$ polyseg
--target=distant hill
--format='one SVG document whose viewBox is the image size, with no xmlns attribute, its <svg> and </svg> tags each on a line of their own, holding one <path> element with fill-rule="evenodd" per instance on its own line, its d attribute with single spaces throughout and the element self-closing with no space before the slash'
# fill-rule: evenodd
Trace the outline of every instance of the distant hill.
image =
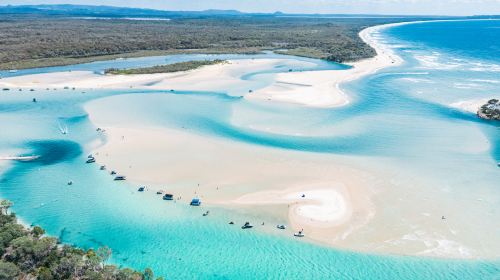
<svg viewBox="0 0 500 280">
<path fill-rule="evenodd" d="M 403 17 L 408 18 L 408 16 L 398 15 L 379 15 L 357 14 L 288 14 L 278 11 L 271 13 L 246 13 L 235 10 L 221 10 L 213 9 L 201 11 L 168 11 L 151 9 L 107 6 L 77 5 L 67 4 L 46 5 L 12 5 L 0 6 L 0 14 L 33 14 L 78 17 L 139 17 L 170 18 L 195 17 L 226 17 L 249 16 L 294 17 L 332 17 L 349 18 L 356 17 L 393 18 Z M 414 18 L 419 16 L 410 16 Z"/>
<path fill-rule="evenodd" d="M 195 11 L 167 11 L 151 9 L 133 8 L 124 7 L 104 6 L 78 5 L 64 4 L 60 4 L 56 5 L 15 5 L 0 6 L 0 14 L 34 14 L 49 15 L 72 16 L 112 17 L 156 17 L 165 18 L 193 16 L 211 16 L 215 15 L 220 16 L 235 16 L 245 14 L 236 10 L 217 10 Z"/>
</svg>

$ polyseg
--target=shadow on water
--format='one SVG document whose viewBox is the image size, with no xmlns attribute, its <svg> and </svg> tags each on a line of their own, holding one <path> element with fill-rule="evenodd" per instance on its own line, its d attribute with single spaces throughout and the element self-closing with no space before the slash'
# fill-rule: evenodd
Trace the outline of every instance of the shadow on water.
<svg viewBox="0 0 500 280">
<path fill-rule="evenodd" d="M 61 140 L 56 141 L 50 140 L 39 140 L 35 141 L 27 142 L 27 146 L 33 151 L 29 154 L 40 156 L 36 159 L 31 161 L 23 162 L 21 164 L 40 165 L 51 165 L 70 160 L 74 159 L 82 154 L 82 150 L 79 144 L 73 141 Z"/>
</svg>

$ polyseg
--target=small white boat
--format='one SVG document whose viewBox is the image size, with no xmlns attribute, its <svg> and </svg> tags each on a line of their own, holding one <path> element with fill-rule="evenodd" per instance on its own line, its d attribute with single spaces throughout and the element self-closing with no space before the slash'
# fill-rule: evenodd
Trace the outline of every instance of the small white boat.
<svg viewBox="0 0 500 280">
<path fill-rule="evenodd" d="M 294 236 L 297 237 L 302 237 L 306 236 L 303 234 L 303 230 L 300 231 L 296 233 L 294 233 Z"/>
<path fill-rule="evenodd" d="M 13 70 L 9 70 L 9 73 L 17 73 L 18 71 L 19 70 L 11 69 Z"/>
<path fill-rule="evenodd" d="M 16 156 L 0 157 L 0 160 L 8 160 L 25 161 L 30 161 L 35 160 L 41 157 L 37 155 L 32 155 L 34 156 Z"/>
</svg>

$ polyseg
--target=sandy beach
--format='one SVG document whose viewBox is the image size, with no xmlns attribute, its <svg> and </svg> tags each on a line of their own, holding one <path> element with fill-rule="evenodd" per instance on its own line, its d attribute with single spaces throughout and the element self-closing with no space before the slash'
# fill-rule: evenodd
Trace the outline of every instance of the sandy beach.
<svg viewBox="0 0 500 280">
<path fill-rule="evenodd" d="M 302 229 L 307 233 L 307 239 L 331 245 L 350 247 L 351 240 L 347 238 L 353 231 L 369 222 L 374 215 L 375 209 L 370 198 L 372 191 L 368 186 L 373 175 L 363 171 L 354 169 L 329 156 L 279 150 L 234 142 L 205 136 L 186 131 L 154 127 L 132 127 L 110 126 L 111 120 L 96 112 L 97 108 L 90 104 L 87 108 L 94 123 L 105 129 L 107 141 L 92 152 L 99 164 L 106 165 L 107 169 L 126 175 L 129 181 L 136 185 L 146 185 L 150 191 L 162 190 L 171 192 L 187 204 L 193 196 L 201 198 L 204 204 L 239 210 L 265 221 L 286 224 L 291 234 Z"/>
<path fill-rule="evenodd" d="M 471 113 L 476 114 L 481 106 L 487 103 L 490 98 L 484 98 L 480 99 L 466 100 L 453 103 L 449 105 L 450 107 L 458 109 L 467 112 Z"/>
<path fill-rule="evenodd" d="M 386 67 L 399 65 L 403 61 L 387 47 L 377 41 L 375 36 L 380 30 L 396 25 L 394 24 L 383 25 L 366 28 L 359 33 L 362 40 L 374 48 L 377 54 L 375 57 L 347 64 L 353 68 L 345 70 L 311 71 L 283 73 L 278 74 L 274 83 L 267 87 L 256 91 L 245 97 L 251 99 L 284 102 L 313 107 L 338 107 L 349 103 L 349 97 L 341 88 L 341 84 L 347 82 L 355 80 L 367 75 L 372 74 Z"/>
<path fill-rule="evenodd" d="M 105 130 L 103 143 L 94 143 L 85 149 L 94 155 L 98 164 L 126 176 L 135 193 L 137 185 L 146 185 L 150 191 L 164 190 L 171 192 L 186 205 L 194 197 L 201 198 L 204 205 L 238 211 L 265 223 L 286 224 L 288 235 L 303 229 L 308 241 L 348 249 L 371 252 L 468 258 L 487 253 L 473 251 L 471 246 L 487 251 L 482 245 L 470 246 L 476 242 L 474 233 L 457 237 L 456 232 L 465 231 L 460 219 L 444 224 L 441 218 L 444 203 L 456 203 L 453 199 L 442 198 L 442 205 L 437 205 L 420 194 L 424 186 L 433 186 L 427 182 L 420 182 L 421 178 L 392 173 L 390 162 L 382 163 L 385 159 L 345 157 L 327 153 L 311 153 L 260 146 L 200 133 L 183 126 L 173 127 L 128 122 L 129 113 L 125 110 L 108 110 L 117 105 L 123 96 L 118 95 L 91 101 L 84 106 L 90 120 L 95 126 Z M 1 79 L 0 87 L 41 89 L 71 87 L 78 89 L 136 89 L 208 91 L 239 95 L 256 102 L 281 102 L 320 108 L 341 106 L 349 103 L 349 96 L 342 91 L 342 84 L 376 72 L 385 67 L 397 65 L 403 62 L 388 47 L 378 42 L 377 32 L 398 23 L 367 28 L 359 33 L 362 39 L 376 49 L 377 57 L 353 63 L 348 70 L 289 72 L 277 74 L 271 84 L 250 92 L 250 81 L 240 78 L 245 74 L 267 70 L 283 63 L 286 59 L 252 59 L 232 60 L 225 64 L 208 66 L 188 72 L 145 75 L 101 75 L 90 72 L 79 71 L 32 75 Z M 238 112 L 232 111 L 227 118 L 237 126 Z M 308 62 L 293 60 L 296 65 L 307 66 Z M 395 210 L 404 209 L 400 215 L 393 215 Z M 272 130 L 267 133 L 288 134 Z M 373 159 L 376 164 L 365 164 Z M 382 165 L 388 168 L 373 168 Z M 402 180 L 393 180 L 398 175 Z M 399 225 L 390 229 L 388 225 Z"/>
<path fill-rule="evenodd" d="M 285 224 L 290 237 L 296 232 L 303 229 L 306 236 L 303 240 L 334 247 L 360 251 L 414 255 L 467 258 L 491 253 L 474 239 L 474 232 L 468 233 L 461 219 L 452 219 L 443 224 L 441 217 L 444 209 L 452 208 L 458 202 L 453 197 L 442 197 L 439 206 L 427 198 L 436 194 L 423 190 L 430 187 L 432 191 L 435 186 L 409 173 L 404 175 L 399 168 L 395 175 L 390 161 L 382 158 L 373 159 L 376 163 L 371 163 L 369 158 L 346 157 L 325 153 L 309 153 L 249 144 L 208 135 L 187 128 L 171 128 L 130 123 L 125 116 L 129 110 L 108 110 L 109 106 L 120 104 L 121 95 L 91 101 L 85 107 L 92 123 L 104 130 L 105 142 L 87 148 L 96 158 L 97 163 L 126 176 L 132 192 L 136 192 L 138 186 L 147 186 L 150 193 L 159 190 L 171 192 L 185 205 L 194 197 L 200 197 L 205 207 L 221 207 L 230 211 L 236 211 L 255 224 L 265 222 L 268 229 L 276 231 L 275 224 Z M 400 215 L 393 215 L 396 208 Z M 217 210 L 211 210 L 212 214 L 216 215 Z M 373 168 L 380 165 L 387 168 Z M 386 225 L 399 225 L 392 228 Z"/>
<path fill-rule="evenodd" d="M 271 68 L 275 65 L 284 61 L 281 59 L 244 59 L 242 60 L 234 60 L 227 63 L 202 67 L 202 68 L 184 72 L 152 74 L 134 75 L 104 75 L 98 74 L 88 71 L 82 71 L 62 72 L 28 75 L 2 79 L 0 82 L 0 86 L 14 88 L 22 88 L 26 89 L 31 88 L 37 89 L 54 88 L 61 89 L 65 87 L 80 89 L 130 89 L 169 90 L 220 91 L 228 87 L 236 86 L 245 88 L 246 81 L 239 79 L 243 74 Z"/>
<path fill-rule="evenodd" d="M 391 50 L 379 42 L 374 35 L 382 29 L 394 25 L 388 24 L 365 29 L 358 34 L 364 41 L 375 49 L 377 53 L 375 57 L 348 64 L 352 67 L 346 70 L 333 70 L 278 73 L 271 85 L 255 90 L 251 89 L 250 82 L 240 78 L 245 74 L 272 68 L 289 59 L 250 59 L 232 60 L 227 63 L 202 67 L 202 68 L 184 72 L 174 73 L 138 75 L 103 75 L 87 71 L 58 72 L 54 73 L 28 75 L 1 79 L 0 86 L 4 88 L 39 89 L 53 88 L 60 89 L 64 88 L 89 89 L 139 89 L 162 90 L 205 91 L 224 92 L 229 88 L 237 88 L 236 93 L 248 99 L 253 100 L 289 103 L 312 107 L 335 107 L 349 104 L 349 96 L 341 90 L 341 84 L 375 72 L 385 67 L 398 65 L 402 61 Z M 297 66 L 311 66 L 309 62 L 298 60 L 294 62 Z"/>
</svg>

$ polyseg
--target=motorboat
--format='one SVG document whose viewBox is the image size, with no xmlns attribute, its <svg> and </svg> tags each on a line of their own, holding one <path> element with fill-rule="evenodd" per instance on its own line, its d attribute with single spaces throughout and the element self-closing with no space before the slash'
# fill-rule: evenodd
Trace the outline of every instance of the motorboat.
<svg viewBox="0 0 500 280">
<path fill-rule="evenodd" d="M 173 200 L 173 194 L 167 194 L 169 193 L 166 194 L 163 196 L 163 200 Z"/>
<path fill-rule="evenodd" d="M 301 230 L 296 233 L 294 233 L 294 236 L 297 237 L 302 237 L 306 236 L 303 234 L 303 230 Z"/>
<path fill-rule="evenodd" d="M 244 229 L 248 229 L 254 227 L 248 222 L 247 222 L 240 228 Z"/>
<path fill-rule="evenodd" d="M 160 190 L 155 193 L 158 195 L 160 195 L 164 193 L 162 192 L 164 191 Z"/>
<path fill-rule="evenodd" d="M 140 187 L 139 187 L 138 191 L 140 192 L 144 192 L 146 188 L 147 187 L 142 186 Z"/>
<path fill-rule="evenodd" d="M 205 211 L 207 212 L 203 213 L 203 216 L 208 216 L 209 212 L 210 211 Z"/>
<path fill-rule="evenodd" d="M 197 198 L 193 198 L 191 202 L 190 203 L 191 206 L 200 206 L 201 204 L 201 200 Z"/>
<path fill-rule="evenodd" d="M 115 172 L 114 170 L 110 172 L 111 175 L 115 175 L 116 174 L 116 170 Z"/>
<path fill-rule="evenodd" d="M 106 166 L 105 165 L 101 165 L 100 168 L 100 170 L 106 170 Z"/>
<path fill-rule="evenodd" d="M 95 158 L 90 158 L 85 162 L 88 163 L 94 163 L 95 162 Z"/>
<path fill-rule="evenodd" d="M 281 224 L 282 225 L 279 225 L 275 226 L 279 229 L 283 229 L 282 230 L 286 229 L 286 226 Z"/>
<path fill-rule="evenodd" d="M 124 176 L 117 176 L 113 179 L 116 181 L 121 181 L 126 180 L 126 177 Z"/>
<path fill-rule="evenodd" d="M 70 181 L 66 184 L 68 185 L 72 185 L 73 183 L 74 182 Z"/>
</svg>

